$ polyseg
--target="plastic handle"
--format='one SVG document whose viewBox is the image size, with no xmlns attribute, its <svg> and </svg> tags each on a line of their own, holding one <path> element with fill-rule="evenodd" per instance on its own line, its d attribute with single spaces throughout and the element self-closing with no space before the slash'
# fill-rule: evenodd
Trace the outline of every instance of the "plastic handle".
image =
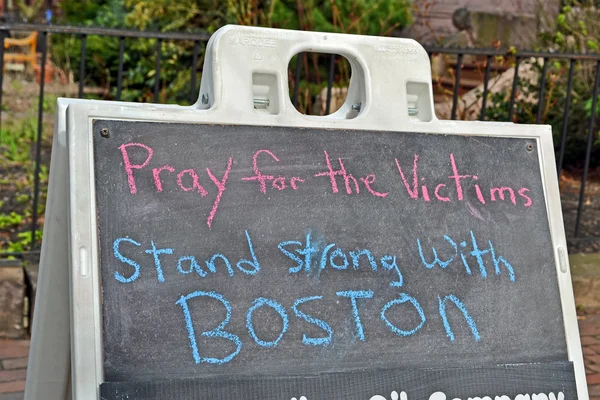
<svg viewBox="0 0 600 400">
<path fill-rule="evenodd" d="M 326 118 L 373 120 L 381 123 L 381 119 L 405 117 L 426 122 L 434 119 L 430 64 L 426 51 L 415 40 L 382 37 L 351 35 L 236 26 L 227 26 L 218 30 L 211 38 L 208 44 L 199 98 L 196 107 L 203 109 L 225 110 L 238 113 L 256 113 L 258 108 L 264 110 L 266 116 L 293 117 L 299 114 L 290 101 L 288 82 L 288 64 L 294 55 L 303 52 L 335 53 L 346 57 L 352 68 L 352 76 L 346 101 L 342 108 Z M 254 107 L 258 93 L 259 108 Z M 360 112 L 353 106 L 360 103 Z"/>
</svg>

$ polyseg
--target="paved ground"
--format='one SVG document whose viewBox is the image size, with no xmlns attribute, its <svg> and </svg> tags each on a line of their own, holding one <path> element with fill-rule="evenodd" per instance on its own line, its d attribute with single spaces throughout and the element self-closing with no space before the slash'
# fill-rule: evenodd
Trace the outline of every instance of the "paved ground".
<svg viewBox="0 0 600 400">
<path fill-rule="evenodd" d="M 25 382 L 27 364 L 27 360 L 29 349 L 29 341 L 0 340 L 0 400 L 21 400 L 23 397 L 23 393 Z"/>
<path fill-rule="evenodd" d="M 579 324 L 581 340 L 583 349 L 590 399 L 600 400 L 600 309 L 585 313 L 580 316 Z"/>
<path fill-rule="evenodd" d="M 22 400 L 25 382 L 29 341 L 0 340 L 0 400 Z M 580 313 L 579 320 L 580 332 L 584 355 L 590 399 L 600 400 L 600 309 Z"/>
</svg>

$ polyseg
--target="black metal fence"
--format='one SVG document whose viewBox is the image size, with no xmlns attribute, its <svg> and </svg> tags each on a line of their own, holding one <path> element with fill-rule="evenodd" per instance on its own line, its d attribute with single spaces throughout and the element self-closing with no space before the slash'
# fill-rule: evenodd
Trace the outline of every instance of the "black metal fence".
<svg viewBox="0 0 600 400">
<path fill-rule="evenodd" d="M 35 237 L 38 229 L 38 207 L 40 200 L 40 175 L 43 132 L 43 110 L 45 90 L 45 70 L 48 58 L 48 35 L 74 35 L 79 38 L 81 55 L 78 71 L 78 98 L 84 98 L 86 69 L 87 37 L 94 35 L 105 37 L 115 37 L 119 39 L 119 50 L 115 100 L 121 100 L 124 76 L 124 62 L 127 38 L 143 38 L 156 40 L 153 93 L 153 102 L 159 102 L 162 53 L 162 43 L 168 41 L 187 41 L 193 43 L 192 65 L 180 65 L 181 70 L 190 69 L 189 103 L 194 103 L 198 94 L 197 69 L 201 48 L 204 48 L 210 37 L 209 33 L 167 33 L 84 27 L 23 24 L 0 24 L 0 87 L 2 87 L 4 76 L 4 66 L 5 40 L 12 32 L 38 32 L 38 48 L 41 52 L 39 93 L 37 119 L 37 133 L 34 152 L 34 180 L 32 189 L 31 248 L 27 251 L 0 253 L 0 257 L 11 256 L 19 257 L 39 254 L 39 244 Z M 557 145 L 557 170 L 562 172 L 568 130 L 570 122 L 572 100 L 573 78 L 577 63 L 595 63 L 595 74 L 588 127 L 587 140 L 574 226 L 571 239 L 600 239 L 600 233 L 596 235 L 587 233 L 585 237 L 581 237 L 581 221 L 584 209 L 586 186 L 588 179 L 593 143 L 596 136 L 595 116 L 600 82 L 600 54 L 570 54 L 560 53 L 469 48 L 449 48 L 426 46 L 429 56 L 443 54 L 451 57 L 455 60 L 450 119 L 456 119 L 460 96 L 461 78 L 465 57 L 478 57 L 485 58 L 482 83 L 483 89 L 480 97 L 481 105 L 479 120 L 485 120 L 493 61 L 498 57 L 505 57 L 514 60 L 514 72 L 508 105 L 508 120 L 512 122 L 515 111 L 515 101 L 520 86 L 519 65 L 525 60 L 533 58 L 542 60 L 542 68 L 539 77 L 539 93 L 537 93 L 537 114 L 534 122 L 539 123 L 542 117 L 542 107 L 548 75 L 548 67 L 552 61 L 558 60 L 569 63 L 561 133 Z M 336 55 L 330 55 L 325 114 L 330 112 Z M 291 80 L 295 83 L 300 81 L 301 63 L 297 61 L 295 70 L 291 74 Z M 295 84 L 291 95 L 293 104 L 297 107 L 299 96 L 299 85 Z M 0 91 L 0 125 L 2 109 L 2 91 Z"/>
</svg>

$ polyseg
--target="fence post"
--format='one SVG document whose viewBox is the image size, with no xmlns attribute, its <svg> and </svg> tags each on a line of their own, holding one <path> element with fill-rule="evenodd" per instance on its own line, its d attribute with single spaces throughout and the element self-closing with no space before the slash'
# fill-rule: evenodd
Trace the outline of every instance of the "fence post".
<svg viewBox="0 0 600 400">
<path fill-rule="evenodd" d="M 515 60 L 514 73 L 510 98 L 509 103 L 509 111 L 508 122 L 513 122 L 514 111 L 516 95 L 517 94 L 519 75 L 518 77 L 519 69 L 520 61 L 521 61 L 519 56 L 516 56 Z"/>
<path fill-rule="evenodd" d="M 43 126 L 43 104 L 45 81 L 45 69 L 47 57 L 47 52 L 48 48 L 47 43 L 47 37 L 48 33 L 46 31 L 42 31 L 42 41 L 41 43 L 42 49 L 40 83 L 38 107 L 38 119 L 35 160 L 34 185 L 32 218 L 31 231 L 31 250 L 34 250 L 36 246 L 36 236 L 38 212 L 39 194 L 39 178 L 41 163 L 41 150 Z"/>
<path fill-rule="evenodd" d="M 121 100 L 123 75 L 125 42 L 125 38 L 120 36 L 119 41 L 119 58 L 118 69 L 117 88 L 116 99 L 120 101 Z"/>
<path fill-rule="evenodd" d="M 0 131 L 2 124 L 2 99 L 4 71 L 4 51 L 5 53 L 4 45 L 6 37 L 8 37 L 8 31 L 4 30 L 0 30 L 0 41 L 1 39 L 0 48 Z"/>
<path fill-rule="evenodd" d="M 451 112 L 451 119 L 455 121 L 457 114 L 458 101 L 460 85 L 460 79 L 462 66 L 463 54 L 459 52 L 457 59 L 455 78 L 452 107 Z"/>
<path fill-rule="evenodd" d="M 80 65 L 79 74 L 79 82 L 78 97 L 83 99 L 84 91 L 84 84 L 85 70 L 87 46 L 87 34 L 82 34 L 81 37 Z"/>
<path fill-rule="evenodd" d="M 595 130 L 595 124 L 597 100 L 598 96 L 600 81 L 600 60 L 596 64 L 596 70 L 595 81 L 593 91 L 590 115 L 588 139 L 585 159 L 584 168 L 580 190 L 579 200 L 574 233 L 575 237 L 579 237 L 580 223 L 583 208 L 583 204 L 585 196 L 585 190 L 591 155 L 591 151 L 593 143 Z"/>
<path fill-rule="evenodd" d="M 544 98 L 546 79 L 547 71 L 549 62 L 548 58 L 544 57 L 543 60 L 543 64 L 540 81 L 540 87 L 538 95 L 538 107 L 536 117 L 536 124 L 539 124 L 541 122 L 543 106 L 544 106 Z"/>
<path fill-rule="evenodd" d="M 326 102 L 325 115 L 328 115 L 330 112 L 331 101 L 332 95 L 332 89 L 334 76 L 335 66 L 335 54 L 331 54 L 330 57 L 330 61 L 328 78 L 327 93 Z"/>
<path fill-rule="evenodd" d="M 159 99 L 160 81 L 161 58 L 162 56 L 162 39 L 157 39 L 156 50 L 155 70 L 154 91 L 154 95 L 153 99 L 154 103 L 158 103 Z"/>
<path fill-rule="evenodd" d="M 570 62 L 567 87 L 566 102 L 563 116 L 563 120 L 561 136 L 560 141 L 560 148 L 558 157 L 557 168 L 557 172 L 559 179 L 561 175 L 565 149 L 566 143 L 566 138 L 568 129 L 569 113 L 570 112 L 571 94 L 573 81 L 573 77 L 575 66 L 575 59 L 571 58 Z"/>
</svg>

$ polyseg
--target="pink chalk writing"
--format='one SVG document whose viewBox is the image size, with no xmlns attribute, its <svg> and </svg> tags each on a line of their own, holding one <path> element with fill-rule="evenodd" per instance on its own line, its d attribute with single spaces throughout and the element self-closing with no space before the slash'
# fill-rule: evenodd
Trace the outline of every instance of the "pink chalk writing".
<svg viewBox="0 0 600 400">
<path fill-rule="evenodd" d="M 413 164 L 413 182 L 412 191 L 403 172 L 399 162 L 397 158 L 395 160 L 398 170 L 401 176 L 402 181 L 410 197 L 414 199 L 418 199 L 418 178 L 417 171 L 418 167 L 417 163 L 419 158 L 417 154 L 415 154 Z"/>
<path fill-rule="evenodd" d="M 160 172 L 166 170 L 170 172 L 174 172 L 175 170 L 172 166 L 168 165 L 164 165 L 161 167 L 152 169 L 155 185 L 157 192 L 162 192 L 163 190 L 162 185 L 162 181 L 160 177 Z"/>
<path fill-rule="evenodd" d="M 335 177 L 335 176 L 343 174 L 342 173 L 342 171 L 334 171 L 329 158 L 327 151 L 324 151 L 324 152 L 326 159 L 326 164 L 328 169 L 329 170 L 325 172 L 321 172 L 314 175 L 316 177 L 325 176 L 329 176 L 330 178 L 333 193 L 338 193 L 338 189 L 337 184 Z M 345 169 L 344 172 L 345 174 Z"/>
<path fill-rule="evenodd" d="M 151 159 L 153 155 L 153 150 L 149 147 L 143 144 L 139 143 L 129 143 L 118 146 L 122 153 L 124 164 L 128 179 L 128 183 L 130 188 L 130 193 L 134 195 L 137 191 L 137 189 L 133 175 L 133 169 L 141 169 L 147 166 Z M 130 160 L 127 148 L 133 146 L 140 147 L 146 150 L 148 154 L 145 161 L 141 164 L 132 164 Z"/>
<path fill-rule="evenodd" d="M 496 195 L 498 195 L 502 201 L 503 199 L 504 201 L 506 191 L 509 194 L 511 202 L 516 205 L 516 199 L 515 194 L 513 189 L 509 187 L 495 187 L 490 189 L 491 202 L 492 201 L 496 201 Z"/>
<path fill-rule="evenodd" d="M 293 190 L 297 190 L 297 182 L 304 183 L 305 181 L 305 180 L 298 177 L 292 177 L 290 181 L 291 187 L 292 185 Z"/>
<path fill-rule="evenodd" d="M 281 176 L 280 176 L 276 178 L 275 178 L 272 183 L 272 186 L 278 190 L 283 190 L 286 188 L 285 177 Z"/>
<path fill-rule="evenodd" d="M 450 202 L 450 198 L 449 197 L 445 197 L 439 194 L 440 189 L 446 187 L 446 185 L 444 184 L 438 184 L 435 189 L 434 193 L 436 197 L 439 201 L 446 202 Z"/>
<path fill-rule="evenodd" d="M 180 172 L 177 176 L 177 182 L 179 187 L 186 192 L 196 189 L 200 193 L 203 198 L 209 193 L 203 188 L 199 182 L 199 177 L 193 169 L 187 169 Z M 187 187 L 183 185 L 183 179 L 186 174 L 190 176 L 192 180 L 192 187 Z"/>
<path fill-rule="evenodd" d="M 463 193 L 461 184 L 460 180 L 466 178 L 471 177 L 471 175 L 459 175 L 454 156 L 451 152 L 450 154 L 450 158 L 453 174 L 447 178 L 454 179 L 455 181 L 457 192 L 457 196 L 458 200 L 463 200 Z"/>
<path fill-rule="evenodd" d="M 381 197 L 383 198 L 387 197 L 388 193 L 382 193 L 374 190 L 371 186 L 371 185 L 375 183 L 376 179 L 376 178 L 375 174 L 370 174 L 365 177 L 360 178 L 361 180 L 364 184 L 368 192 L 377 197 Z"/>
<path fill-rule="evenodd" d="M 274 180 L 274 177 L 270 175 L 265 175 L 261 173 L 258 167 L 257 162 L 258 154 L 265 153 L 272 157 L 275 161 L 279 162 L 279 160 L 271 151 L 267 150 L 259 150 L 254 154 L 253 159 L 253 169 L 256 176 L 246 177 L 242 178 L 242 180 L 247 181 L 251 181 L 255 180 L 259 181 L 260 185 L 260 190 L 262 193 L 266 193 L 266 181 Z"/>
<path fill-rule="evenodd" d="M 428 186 L 422 185 L 421 189 L 424 201 L 429 202 L 431 201 L 429 194 L 429 192 L 427 187 Z"/>
<path fill-rule="evenodd" d="M 351 174 L 347 171 L 342 158 L 338 158 L 338 162 L 340 166 L 339 170 L 335 170 L 332 165 L 327 151 L 324 151 L 327 171 L 320 172 L 314 175 L 314 177 L 329 177 L 332 191 L 334 194 L 339 192 L 336 177 L 341 176 L 344 181 L 346 192 L 346 194 L 360 194 L 360 190 L 359 181 Z M 375 174 L 368 174 L 367 176 L 358 178 L 363 182 L 368 192 L 373 196 L 385 198 L 388 193 L 377 192 L 370 186 L 375 183 L 376 178 Z"/>
<path fill-rule="evenodd" d="M 313 155 L 322 159 L 322 170 L 316 173 L 312 172 L 305 178 L 271 172 L 278 168 L 289 171 L 296 167 L 302 173 L 303 165 L 315 165 L 311 160 L 302 161 L 298 167 L 298 160 L 294 158 L 291 163 L 268 149 L 260 149 L 253 154 L 252 163 L 253 176 L 235 177 L 235 181 L 258 182 L 258 193 L 269 194 L 269 199 L 276 199 L 276 193 L 290 189 L 299 194 L 308 181 L 319 181 L 321 185 L 311 185 L 309 193 L 320 189 L 337 196 L 371 196 L 382 199 L 398 196 L 420 201 L 424 204 L 461 202 L 470 197 L 477 200 L 466 205 L 469 211 L 475 218 L 480 214 L 475 207 L 495 202 L 523 207 L 532 207 L 534 199 L 529 188 L 511 186 L 509 182 L 500 182 L 497 186 L 485 185 L 485 180 L 470 171 L 459 170 L 459 161 L 453 153 L 447 153 L 448 167 L 439 167 L 440 161 L 436 160 L 438 179 L 428 171 L 429 160 L 416 153 L 405 160 L 394 158 L 396 169 L 392 163 L 376 163 L 388 170 L 383 172 L 385 178 L 380 183 L 375 172 L 358 174 L 357 169 L 364 171 L 366 163 L 360 159 L 339 157 L 325 150 L 320 154 Z M 168 190 L 206 197 L 210 193 L 216 195 L 206 221 L 208 227 L 212 228 L 224 194 L 227 188 L 234 161 L 232 157 L 228 157 L 227 164 L 222 175 L 216 174 L 209 168 L 203 168 L 213 185 L 204 186 L 200 183 L 207 176 L 199 176 L 203 169 L 182 168 L 175 164 L 175 159 L 169 164 L 159 165 L 157 160 L 151 165 L 155 151 L 144 143 L 124 143 L 119 147 L 123 160 L 123 166 L 130 194 L 134 195 L 140 191 L 142 182 L 151 182 L 151 192 L 158 193 Z M 261 172 L 259 161 L 270 163 L 269 174 Z M 240 173 L 250 166 L 238 161 Z M 412 172 L 406 169 L 412 160 Z M 397 177 L 388 182 L 390 176 Z M 343 181 L 344 189 L 339 189 Z M 382 190 L 388 184 L 387 191 Z"/>
<path fill-rule="evenodd" d="M 271 187 L 279 191 L 285 190 L 288 186 L 285 175 L 280 175 L 276 178 L 272 175 L 266 175 L 261 172 L 258 166 L 257 159 L 261 153 L 265 153 L 272 157 L 276 162 L 280 162 L 279 158 L 274 153 L 269 150 L 264 149 L 256 152 L 253 157 L 253 170 L 255 174 L 254 176 L 240 178 L 244 181 L 259 181 L 259 191 L 266 194 L 267 188 L 267 182 L 271 181 Z M 303 183 L 305 180 L 295 176 L 290 178 L 290 185 L 294 191 L 298 189 L 297 183 Z"/>
<path fill-rule="evenodd" d="M 526 207 L 530 207 L 532 204 L 532 199 L 524 193 L 531 191 L 527 188 L 522 188 L 518 190 L 518 194 L 525 199 L 526 199 L 525 203 L 523 205 Z"/>
<path fill-rule="evenodd" d="M 475 184 L 476 195 L 479 201 L 483 204 L 485 204 L 486 203 L 482 193 L 481 189 L 478 184 Z M 479 178 L 476 176 L 472 176 L 473 180 L 477 180 Z"/>
<path fill-rule="evenodd" d="M 219 181 L 212 173 L 209 168 L 205 168 L 210 178 L 218 189 L 218 193 L 206 223 L 210 227 L 215 216 L 223 193 L 226 189 L 226 184 L 230 170 L 231 170 L 233 160 L 230 156 L 227 167 L 222 179 Z"/>
</svg>

